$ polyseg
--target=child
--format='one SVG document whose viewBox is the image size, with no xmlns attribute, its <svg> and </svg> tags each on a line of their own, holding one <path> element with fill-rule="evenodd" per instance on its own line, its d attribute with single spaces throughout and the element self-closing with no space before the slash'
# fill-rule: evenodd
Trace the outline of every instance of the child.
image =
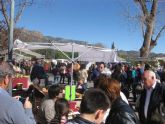
<svg viewBox="0 0 165 124">
<path fill-rule="evenodd" d="M 83 77 L 79 77 L 78 82 L 76 87 L 76 91 L 79 93 L 83 94 L 84 92 L 85 90 L 86 92 L 87 87 L 86 83 L 83 82 L 85 81 Z"/>
<path fill-rule="evenodd" d="M 56 113 L 54 118 L 51 122 L 50 124 L 65 124 L 67 121 L 69 110 L 69 104 L 67 100 L 63 98 L 60 98 L 56 100 L 55 105 L 55 111 Z"/>
</svg>

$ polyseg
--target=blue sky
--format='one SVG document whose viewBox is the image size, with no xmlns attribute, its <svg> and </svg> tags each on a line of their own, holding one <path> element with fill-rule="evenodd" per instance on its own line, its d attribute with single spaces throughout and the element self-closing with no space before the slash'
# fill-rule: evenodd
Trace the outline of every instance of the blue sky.
<svg viewBox="0 0 165 124">
<path fill-rule="evenodd" d="M 78 40 L 86 41 L 90 43 L 96 43 L 100 42 L 105 46 L 110 48 L 113 41 L 115 42 L 115 46 L 120 50 L 138 50 L 141 46 L 143 41 L 140 30 L 137 23 L 132 21 L 128 21 L 124 15 L 126 9 L 128 6 L 133 14 L 136 10 L 135 4 L 129 0 L 124 0 L 124 2 L 121 0 L 43 0 L 36 0 L 36 3 L 32 6 L 26 8 L 20 20 L 16 26 L 26 28 L 26 29 L 38 31 L 42 33 L 47 36 L 62 37 L 62 38 Z M 160 53 L 165 53 L 164 46 L 165 46 L 165 42 L 162 41 L 165 39 L 165 31 L 158 43 L 158 45 L 154 48 L 153 52 Z"/>
</svg>

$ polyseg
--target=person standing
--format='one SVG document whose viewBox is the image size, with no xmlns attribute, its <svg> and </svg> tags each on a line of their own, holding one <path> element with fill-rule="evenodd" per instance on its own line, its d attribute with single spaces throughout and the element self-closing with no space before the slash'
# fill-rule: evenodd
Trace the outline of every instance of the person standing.
<svg viewBox="0 0 165 124">
<path fill-rule="evenodd" d="M 33 83 L 42 85 L 43 84 L 39 84 L 42 83 L 41 79 L 44 79 L 45 80 L 45 84 L 44 85 L 47 86 L 48 84 L 48 76 L 44 70 L 43 65 L 42 67 L 42 63 L 40 59 L 36 60 L 36 62 L 33 67 L 30 75 L 30 78 Z M 37 82 L 36 80 L 37 78 Z"/>
<path fill-rule="evenodd" d="M 52 74 L 54 75 L 54 82 L 55 84 L 59 84 L 60 78 L 60 70 L 59 65 L 55 65 L 57 66 L 54 66 L 52 70 Z"/>
<path fill-rule="evenodd" d="M 48 96 L 45 97 L 41 103 L 40 109 L 39 112 L 39 123 L 41 124 L 45 124 L 50 123 L 53 118 L 54 118 L 56 113 L 54 107 L 56 101 L 59 97 L 61 89 L 59 85 L 53 85 L 49 87 L 48 92 Z"/>
<path fill-rule="evenodd" d="M 84 81 L 84 83 L 87 83 L 88 74 L 86 69 L 85 68 L 85 64 L 82 64 L 79 71 L 79 77 L 83 77 Z"/>
<path fill-rule="evenodd" d="M 34 124 L 36 123 L 32 112 L 32 104 L 30 102 L 28 96 L 26 99 L 23 107 L 22 103 L 16 99 L 11 97 L 7 91 L 8 89 L 9 83 L 11 78 L 11 74 L 7 72 L 4 71 L 7 69 L 1 70 L 0 68 L 0 124 Z"/>
<path fill-rule="evenodd" d="M 97 68 L 94 69 L 92 75 L 92 79 L 94 83 L 94 87 L 97 87 L 98 83 L 97 85 L 97 81 L 99 77 L 101 74 L 105 74 L 106 76 L 105 66 L 104 62 L 100 62 L 97 67 Z"/>
<path fill-rule="evenodd" d="M 65 83 L 66 71 L 66 67 L 65 63 L 61 63 L 60 70 L 60 83 L 63 83 L 64 84 Z M 63 82 L 61 82 L 61 81 L 62 81 Z"/>
<path fill-rule="evenodd" d="M 157 83 L 156 80 L 156 76 L 154 72 L 150 70 L 146 70 L 143 75 L 142 78 L 144 82 L 144 87 L 145 87 L 141 94 L 140 98 L 138 111 L 139 113 L 139 117 L 142 124 L 165 124 L 165 109 L 164 104 L 165 106 L 165 85 L 162 83 Z"/>
</svg>

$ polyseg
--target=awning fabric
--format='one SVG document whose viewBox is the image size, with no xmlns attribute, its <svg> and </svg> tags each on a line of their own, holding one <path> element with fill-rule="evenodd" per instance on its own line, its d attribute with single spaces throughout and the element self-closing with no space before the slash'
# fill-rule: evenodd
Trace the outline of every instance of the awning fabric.
<svg viewBox="0 0 165 124">
<path fill-rule="evenodd" d="M 79 53 L 79 57 L 74 59 L 75 60 L 84 61 L 101 62 L 99 61 L 108 62 L 116 62 L 117 55 L 117 51 L 115 50 L 104 48 L 97 47 L 86 45 L 82 45 L 74 43 L 54 43 L 56 42 L 48 43 L 44 43 L 46 42 L 41 43 L 37 42 L 27 43 L 23 43 L 22 41 L 18 40 L 16 40 L 14 44 L 16 50 L 17 49 L 21 49 L 23 51 L 28 50 L 45 49 L 52 49 L 67 52 L 77 52 Z"/>
</svg>

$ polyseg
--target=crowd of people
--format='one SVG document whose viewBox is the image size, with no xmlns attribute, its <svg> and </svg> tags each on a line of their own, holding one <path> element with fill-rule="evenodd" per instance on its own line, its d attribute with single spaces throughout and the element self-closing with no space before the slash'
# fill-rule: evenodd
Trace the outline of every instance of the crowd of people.
<svg viewBox="0 0 165 124">
<path fill-rule="evenodd" d="M 0 107 L 0 123 L 5 124 L 31 124 L 35 123 L 42 124 L 165 124 L 165 94 L 164 73 L 163 69 L 156 70 L 152 70 L 148 66 L 142 67 L 139 63 L 135 66 L 130 66 L 129 64 L 125 64 L 119 63 L 114 65 L 101 62 L 93 65 L 87 70 L 85 64 L 81 64 L 77 69 L 72 69 L 72 64 L 61 63 L 55 64 L 57 65 L 51 64 L 46 70 L 42 64 L 41 60 L 36 60 L 36 62 L 30 67 L 29 71 L 26 72 L 30 74 L 31 81 L 35 84 L 40 84 L 42 80 L 40 79 L 44 79 L 44 84 L 48 89 L 48 94 L 43 98 L 39 107 L 39 119 L 36 119 L 33 114 L 32 109 L 33 106 L 28 97 L 23 104 L 19 101 L 19 97 L 11 97 L 8 93 L 8 87 L 12 80 L 12 67 L 7 62 L 3 61 L 0 62 L 0 100 L 1 98 Z M 63 90 L 60 85 L 66 85 L 70 83 L 72 74 L 76 86 L 77 92 L 83 94 L 79 110 L 79 114 L 71 119 L 67 119 L 70 112 L 70 102 L 65 99 L 63 95 Z M 131 93 L 133 94 L 133 101 L 136 102 L 136 113 L 130 104 L 128 99 Z M 48 76 L 47 74 L 48 72 L 53 74 L 54 80 L 50 86 Z M 93 82 L 94 84 L 93 88 L 88 88 L 87 84 Z"/>
</svg>

